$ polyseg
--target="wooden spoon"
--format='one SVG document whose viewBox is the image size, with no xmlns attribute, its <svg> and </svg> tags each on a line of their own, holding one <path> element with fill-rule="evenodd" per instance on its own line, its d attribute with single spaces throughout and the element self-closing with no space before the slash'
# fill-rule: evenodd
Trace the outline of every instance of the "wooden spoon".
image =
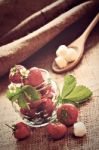
<svg viewBox="0 0 99 150">
<path fill-rule="evenodd" d="M 68 44 L 69 49 L 70 47 L 75 49 L 77 51 L 78 55 L 78 56 L 76 60 L 72 62 L 67 64 L 67 66 L 63 68 L 59 68 L 56 63 L 54 59 L 54 61 L 52 65 L 52 68 L 54 72 L 58 73 L 62 73 L 70 70 L 74 68 L 80 61 L 83 55 L 84 51 L 84 46 L 87 39 L 92 30 L 95 26 L 99 20 L 99 13 L 98 13 L 91 23 L 89 25 L 87 28 L 79 38 L 78 38 L 69 45 Z"/>
</svg>

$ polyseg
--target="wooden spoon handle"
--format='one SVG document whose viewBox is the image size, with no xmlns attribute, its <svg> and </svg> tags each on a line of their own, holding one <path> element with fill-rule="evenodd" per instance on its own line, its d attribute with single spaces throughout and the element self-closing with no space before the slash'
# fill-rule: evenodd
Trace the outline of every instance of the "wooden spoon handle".
<svg viewBox="0 0 99 150">
<path fill-rule="evenodd" d="M 89 25 L 81 36 L 81 39 L 82 37 L 84 44 L 86 40 L 93 29 L 98 22 L 99 20 L 99 13 L 98 13 L 91 23 Z"/>
</svg>

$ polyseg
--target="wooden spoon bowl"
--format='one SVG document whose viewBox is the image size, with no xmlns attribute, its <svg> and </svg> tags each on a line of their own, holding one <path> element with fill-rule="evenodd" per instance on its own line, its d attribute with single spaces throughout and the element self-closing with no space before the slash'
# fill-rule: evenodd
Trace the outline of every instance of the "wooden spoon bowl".
<svg viewBox="0 0 99 150">
<path fill-rule="evenodd" d="M 55 60 L 53 61 L 52 66 L 52 70 L 57 73 L 61 73 L 66 72 L 72 69 L 79 63 L 83 56 L 84 52 L 84 46 L 87 39 L 92 30 L 95 26 L 99 20 L 99 13 L 98 13 L 91 23 L 89 25 L 85 31 L 84 31 L 82 35 L 70 44 L 68 45 L 69 49 L 70 47 L 75 49 L 77 52 L 78 56 L 76 60 L 72 62 L 67 64 L 67 66 L 63 68 L 59 68 L 56 63 Z"/>
</svg>

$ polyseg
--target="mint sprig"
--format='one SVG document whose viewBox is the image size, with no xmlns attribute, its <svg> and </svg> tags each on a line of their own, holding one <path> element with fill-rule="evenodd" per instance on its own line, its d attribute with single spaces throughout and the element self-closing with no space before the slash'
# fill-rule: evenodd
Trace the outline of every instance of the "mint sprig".
<svg viewBox="0 0 99 150">
<path fill-rule="evenodd" d="M 26 94 L 29 99 L 30 97 L 30 100 L 39 100 L 40 99 L 40 95 L 38 91 L 33 87 L 28 85 L 22 87 L 22 91 Z"/>
<path fill-rule="evenodd" d="M 21 108 L 29 108 L 28 104 L 26 100 L 26 97 L 24 93 L 20 93 L 19 97 L 18 98 L 18 103 Z"/>
<path fill-rule="evenodd" d="M 16 89 L 16 92 L 10 92 L 8 89 L 7 94 L 7 98 L 12 102 L 13 102 L 17 100 L 22 90 L 20 86 L 20 89 L 18 86 Z"/>
<path fill-rule="evenodd" d="M 10 89 L 7 93 L 7 96 L 9 100 L 13 103 L 14 102 L 18 102 L 19 106 L 22 108 L 28 108 L 28 102 L 29 100 L 34 101 L 38 100 L 42 97 L 41 96 L 37 90 L 31 86 L 29 85 L 25 85 L 27 86 L 20 87 L 16 87 L 16 91 L 14 92 L 10 92 Z"/>
</svg>

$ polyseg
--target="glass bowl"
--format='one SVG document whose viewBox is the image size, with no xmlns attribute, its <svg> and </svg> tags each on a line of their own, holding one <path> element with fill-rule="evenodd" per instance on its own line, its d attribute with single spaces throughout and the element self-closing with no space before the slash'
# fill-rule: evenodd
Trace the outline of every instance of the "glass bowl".
<svg viewBox="0 0 99 150">
<path fill-rule="evenodd" d="M 44 79 L 44 82 L 41 84 L 35 87 L 38 92 L 39 90 L 40 96 L 41 94 L 41 99 L 39 100 L 33 101 L 29 101 L 27 102 L 29 106 L 29 108 L 20 108 L 17 102 L 15 102 L 14 101 L 13 106 L 16 112 L 18 112 L 21 117 L 26 124 L 32 127 L 41 127 L 47 125 L 51 120 L 53 114 L 56 107 L 57 90 L 57 86 L 55 82 L 51 79 L 49 74 L 48 71 L 44 70 L 45 69 L 40 69 Z"/>
</svg>

